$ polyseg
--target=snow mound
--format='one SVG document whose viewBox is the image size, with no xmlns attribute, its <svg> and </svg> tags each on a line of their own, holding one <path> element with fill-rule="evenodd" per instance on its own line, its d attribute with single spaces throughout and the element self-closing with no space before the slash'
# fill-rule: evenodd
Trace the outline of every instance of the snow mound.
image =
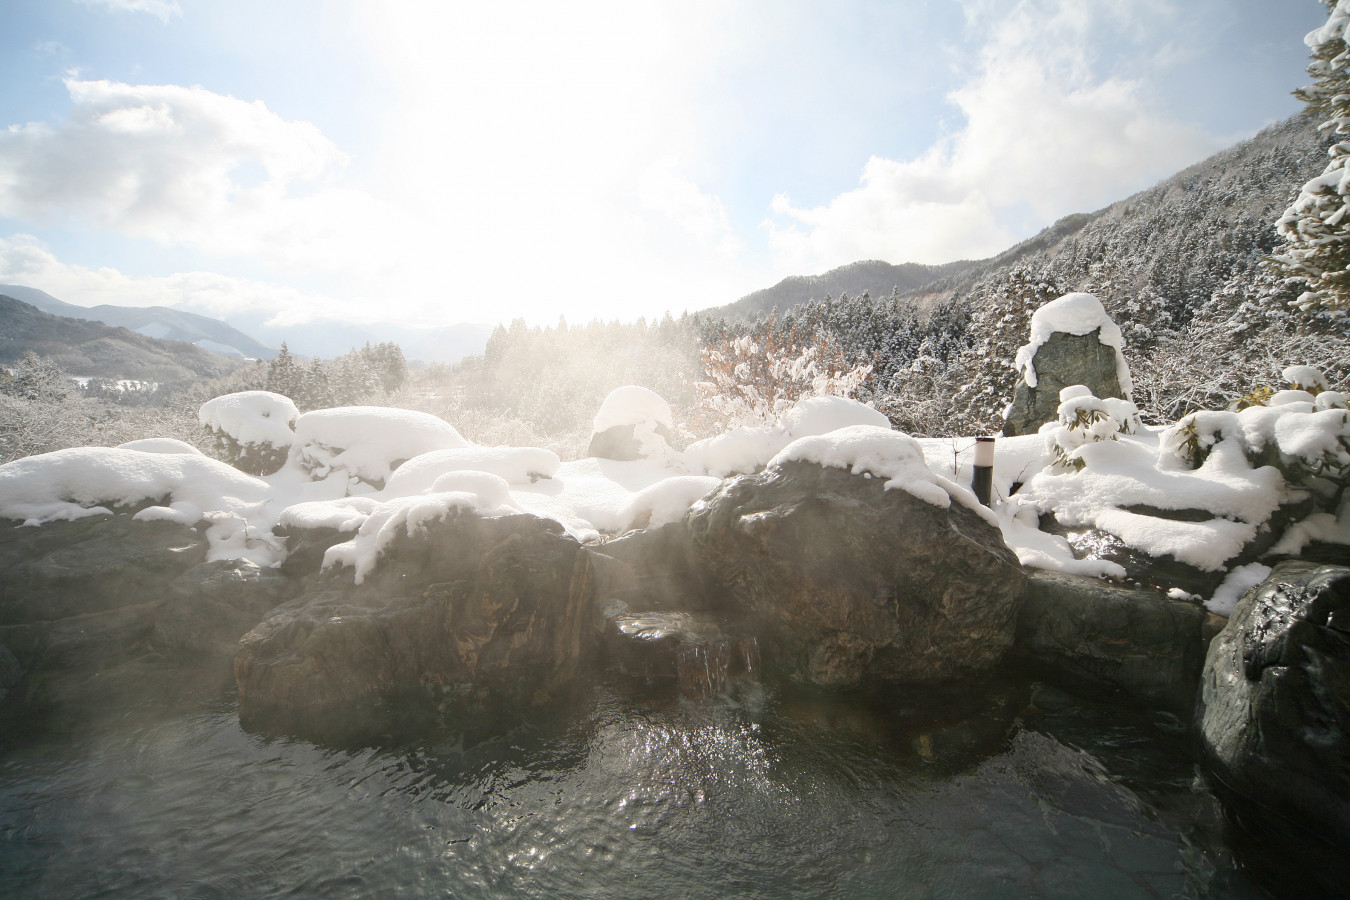
<svg viewBox="0 0 1350 900">
<path fill-rule="evenodd" d="M 915 439 L 904 433 L 869 425 L 856 425 L 837 430 L 824 435 L 807 436 L 793 441 L 768 462 L 770 466 L 796 461 L 810 462 L 825 467 L 843 468 L 855 474 L 868 474 L 885 478 L 884 490 L 899 489 L 935 506 L 948 508 L 953 498 L 979 514 L 992 525 L 998 526 L 997 517 L 979 502 L 971 491 L 932 471 L 926 463 L 922 447 Z"/>
<path fill-rule="evenodd" d="M 413 537 L 426 531 L 430 524 L 447 519 L 452 513 L 463 511 L 489 516 L 510 512 L 472 492 L 458 491 L 398 498 L 377 505 L 368 514 L 351 540 L 331 546 L 325 553 L 323 569 L 339 565 L 354 568 L 355 583 L 361 584 L 394 540 L 401 535 Z"/>
<path fill-rule="evenodd" d="M 638 528 L 653 528 L 680 521 L 694 503 L 714 490 L 721 484 L 721 479 L 707 476 L 674 476 L 658 482 L 635 493 L 622 514 L 625 521 L 623 530 Z"/>
<path fill-rule="evenodd" d="M 131 441 L 120 445 L 115 449 L 132 450 L 150 453 L 173 454 L 190 454 L 203 455 L 199 449 L 188 443 L 177 439 L 167 438 L 148 438 Z"/>
<path fill-rule="evenodd" d="M 1100 342 L 1115 349 L 1117 377 L 1126 398 L 1131 397 L 1132 387 L 1130 373 L 1122 352 L 1124 343 L 1120 328 L 1106 313 L 1099 299 L 1089 293 L 1069 293 L 1036 309 L 1032 316 L 1029 342 L 1017 351 L 1014 364 L 1029 387 L 1037 387 L 1038 381 L 1035 365 L 1035 355 L 1056 331 L 1081 336 L 1097 331 Z"/>
<path fill-rule="evenodd" d="M 889 419 L 876 409 L 854 400 L 836 396 L 818 396 L 803 399 L 784 412 L 775 426 L 743 426 L 722 434 L 693 443 L 683 452 L 685 467 L 692 473 L 722 478 L 737 473 L 748 474 L 763 468 L 775 455 L 797 438 L 825 434 L 850 426 L 867 426 L 890 429 Z"/>
<path fill-rule="evenodd" d="M 783 430 L 775 427 L 742 426 L 720 435 L 694 442 L 684 450 L 683 459 L 687 469 L 692 473 L 700 473 L 721 478 L 738 473 L 753 473 L 762 467 L 791 441 Z"/>
<path fill-rule="evenodd" d="M 266 391 L 244 391 L 225 395 L 208 400 L 199 410 L 199 421 L 209 429 L 226 434 L 242 445 L 268 446 L 280 449 L 290 446 L 294 436 L 292 428 L 300 414 L 295 404 L 286 396 Z"/>
<path fill-rule="evenodd" d="M 0 466 L 0 515 L 33 524 L 111 513 L 107 506 L 130 506 L 153 500 L 166 500 L 182 514 L 195 509 L 200 514 L 214 510 L 238 512 L 265 500 L 269 489 L 267 483 L 200 454 L 147 452 L 115 448 L 73 448 L 21 459 Z"/>
<path fill-rule="evenodd" d="M 645 387 L 630 385 L 614 389 L 603 401 L 593 423 L 593 433 L 597 434 L 615 426 L 648 424 L 661 425 L 673 430 L 673 419 L 669 404 L 660 395 Z"/>
<path fill-rule="evenodd" d="M 337 471 L 371 484 L 383 483 L 401 462 L 431 451 L 469 447 L 469 443 L 451 425 L 430 414 L 407 410 L 378 407 L 344 407 L 304 413 L 296 421 L 290 463 L 299 465 L 315 479 L 325 479 Z"/>
<path fill-rule="evenodd" d="M 778 424 L 790 440 L 806 436 L 824 434 L 849 426 L 866 425 L 889 429 L 890 421 L 883 413 L 859 401 L 837 396 L 819 396 L 803 399 L 783 414 Z"/>
<path fill-rule="evenodd" d="M 539 448 L 489 447 L 472 446 L 453 449 L 437 450 L 415 456 L 398 467 L 386 484 L 384 492 L 387 496 L 403 496 L 430 491 L 438 478 L 448 472 L 471 470 L 495 474 L 507 483 L 522 484 L 555 476 L 560 465 L 559 457 L 551 451 Z"/>
<path fill-rule="evenodd" d="M 332 529 L 341 532 L 355 532 L 379 505 L 378 499 L 367 496 L 356 496 L 324 501 L 310 501 L 293 504 L 282 511 L 279 518 L 279 528 L 303 530 Z"/>
</svg>

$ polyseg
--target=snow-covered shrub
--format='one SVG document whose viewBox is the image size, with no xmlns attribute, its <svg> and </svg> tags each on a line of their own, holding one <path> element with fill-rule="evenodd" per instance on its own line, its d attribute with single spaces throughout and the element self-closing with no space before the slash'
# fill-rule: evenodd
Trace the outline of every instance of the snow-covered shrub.
<svg viewBox="0 0 1350 900">
<path fill-rule="evenodd" d="M 1271 405 L 1252 405 L 1236 411 L 1200 411 L 1184 417 L 1161 434 L 1161 453 L 1173 457 L 1192 469 L 1203 465 L 1211 453 L 1226 441 L 1240 448 L 1252 465 L 1274 465 L 1291 484 L 1308 489 L 1325 503 L 1336 505 L 1350 481 L 1350 411 L 1338 404 L 1335 395 L 1320 405 L 1308 392 L 1290 390 L 1274 393 Z"/>
<path fill-rule="evenodd" d="M 1281 376 L 1291 389 L 1303 391 L 1315 395 L 1327 390 L 1329 386 L 1325 377 L 1321 371 L 1312 366 L 1300 365 L 1296 366 L 1289 366 L 1282 370 Z"/>
<path fill-rule="evenodd" d="M 398 465 L 416 456 L 433 451 L 464 448 L 470 445 L 451 425 L 427 413 L 380 407 L 344 407 L 304 413 L 295 422 L 295 435 L 289 459 L 318 481 L 339 474 L 381 488 Z"/>
<path fill-rule="evenodd" d="M 216 397 L 203 404 L 199 411 L 199 420 L 212 436 L 216 444 L 216 450 L 225 461 L 250 474 L 261 475 L 274 473 L 285 463 L 294 435 L 292 427 L 299 415 L 297 407 L 288 397 L 266 391 L 244 391 Z"/>
<path fill-rule="evenodd" d="M 1138 410 L 1132 402 L 1118 398 L 1101 399 L 1094 396 L 1085 385 L 1072 385 L 1061 390 L 1058 411 L 1058 423 L 1051 432 L 1052 436 L 1053 468 L 1077 471 L 1083 468 L 1083 459 L 1077 451 L 1086 444 L 1118 439 L 1118 435 L 1134 433 L 1140 427 Z"/>
</svg>

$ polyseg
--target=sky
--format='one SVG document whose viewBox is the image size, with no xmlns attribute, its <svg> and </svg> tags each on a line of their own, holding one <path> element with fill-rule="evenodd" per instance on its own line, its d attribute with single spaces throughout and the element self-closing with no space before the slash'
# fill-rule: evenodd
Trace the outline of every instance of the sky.
<svg viewBox="0 0 1350 900">
<path fill-rule="evenodd" d="M 463 322 L 633 320 L 721 305 L 791 275 L 811 275 L 861 259 L 929 263 L 991 256 L 1069 213 L 1097 210 L 1299 111 L 1291 91 L 1307 82 L 1304 34 L 1326 21 L 1320 0 L 651 0 L 463 3 L 456 0 L 0 0 L 0 283 L 27 284 L 74 304 L 167 305 L 227 319 L 248 310 L 297 327 L 316 317 L 433 327 Z"/>
</svg>

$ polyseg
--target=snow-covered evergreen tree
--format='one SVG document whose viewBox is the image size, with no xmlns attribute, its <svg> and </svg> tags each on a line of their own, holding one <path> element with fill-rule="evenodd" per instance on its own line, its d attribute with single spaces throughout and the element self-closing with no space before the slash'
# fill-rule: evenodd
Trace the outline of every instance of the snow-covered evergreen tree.
<svg viewBox="0 0 1350 900">
<path fill-rule="evenodd" d="M 1350 141 L 1339 140 L 1328 150 L 1331 159 L 1323 173 L 1308 181 L 1277 223 L 1278 232 L 1289 243 L 1273 260 L 1287 271 L 1306 280 L 1309 287 L 1296 301 L 1301 308 L 1343 310 L 1350 304 L 1350 173 Z M 1350 43 L 1346 43 L 1350 26 L 1350 0 L 1334 0 L 1328 22 L 1305 37 L 1314 59 L 1307 69 L 1317 82 L 1294 93 L 1323 121 L 1321 128 L 1339 135 L 1350 135 Z"/>
</svg>

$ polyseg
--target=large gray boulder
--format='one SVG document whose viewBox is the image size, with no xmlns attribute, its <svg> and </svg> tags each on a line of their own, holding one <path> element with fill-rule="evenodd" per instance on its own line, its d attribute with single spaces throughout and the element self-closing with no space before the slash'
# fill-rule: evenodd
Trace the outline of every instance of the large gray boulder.
<svg viewBox="0 0 1350 900">
<path fill-rule="evenodd" d="M 1125 397 L 1117 372 L 1117 349 L 1101 342 L 1100 329 L 1081 335 L 1055 331 L 1037 350 L 1035 357 L 1036 386 L 1032 387 L 1023 379 L 1019 379 L 1003 428 L 1004 436 L 1035 434 L 1043 424 L 1056 420 L 1060 403 L 1059 394 L 1063 388 L 1075 385 L 1086 385 L 1094 396 L 1102 398 Z"/>
<path fill-rule="evenodd" d="M 1223 631 L 1211 643 L 1204 667 L 1199 698 L 1199 730 L 1204 759 L 1218 790 L 1243 823 L 1277 854 L 1299 858 L 1305 853 L 1325 856 L 1330 848 L 1343 860 L 1344 842 L 1350 834 L 1350 568 L 1288 561 L 1277 566 L 1267 579 L 1242 597 Z M 1328 872 L 1325 887 L 1341 893 L 1345 886 L 1343 869 L 1339 876 Z"/>
<path fill-rule="evenodd" d="M 487 518 L 459 509 L 411 536 L 399 535 L 361 585 L 355 583 L 351 569 L 338 569 L 307 579 L 304 594 L 277 609 L 240 640 L 234 661 L 241 716 L 246 722 L 292 730 L 357 722 L 362 711 L 451 702 L 483 707 L 496 702 L 547 703 L 572 682 L 597 632 L 589 553 L 555 523 L 526 515 Z"/>
<path fill-rule="evenodd" d="M 1207 613 L 1196 603 L 1173 600 L 1151 588 L 1118 586 L 1095 578 L 1035 570 L 1030 573 L 1017 631 L 1017 657 L 1037 675 L 1073 690 L 1122 695 L 1132 700 L 1165 707 L 1188 717 L 1192 711 L 1205 648 Z"/>
<path fill-rule="evenodd" d="M 165 521 L 136 521 L 129 512 L 17 528 L 18 522 L 0 522 L 0 643 L 9 649 L 8 688 L 19 684 L 12 674 L 16 664 L 25 684 L 21 706 L 24 720 L 79 721 L 91 714 L 147 707 L 197 691 L 214 691 L 231 684 L 234 645 L 267 611 L 291 595 L 294 585 L 278 572 L 241 561 L 205 562 L 208 541 L 198 529 Z"/>
<path fill-rule="evenodd" d="M 943 509 L 899 489 L 883 490 L 883 479 L 803 462 L 792 462 L 729 481 L 695 507 L 686 520 L 696 548 L 730 610 L 748 616 L 760 637 L 766 666 L 773 665 L 793 679 L 818 686 L 851 687 L 873 680 L 937 682 L 985 671 L 999 662 L 1012 643 L 1024 575 L 997 528 L 957 501 Z"/>
</svg>

